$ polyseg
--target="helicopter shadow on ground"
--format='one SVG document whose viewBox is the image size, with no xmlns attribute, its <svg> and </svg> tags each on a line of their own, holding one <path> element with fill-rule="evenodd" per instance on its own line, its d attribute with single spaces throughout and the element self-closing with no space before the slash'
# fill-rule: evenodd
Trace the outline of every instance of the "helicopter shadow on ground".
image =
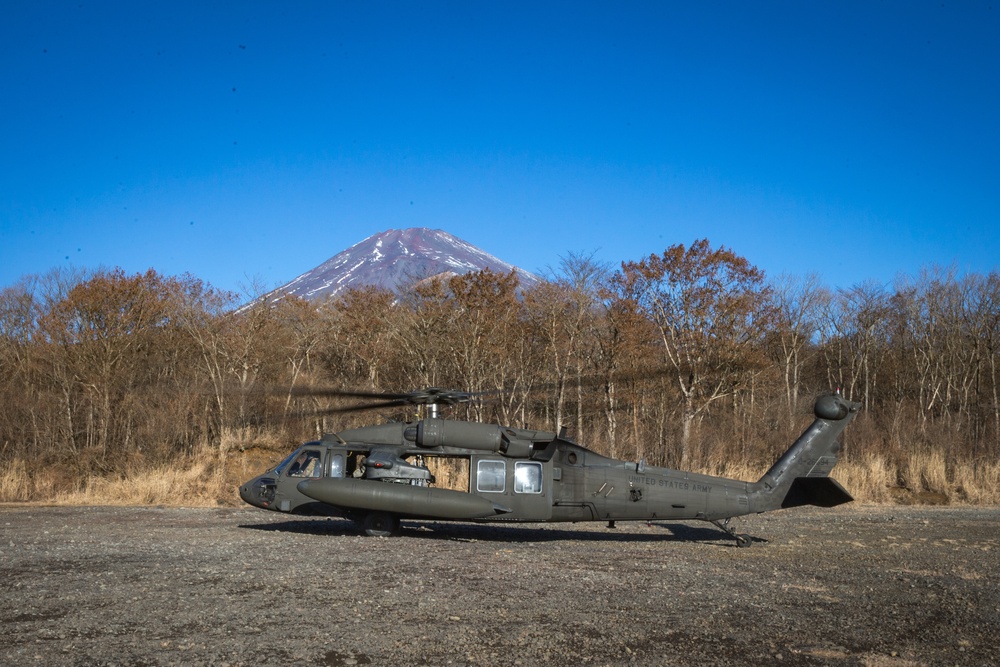
<svg viewBox="0 0 1000 667">
<path fill-rule="evenodd" d="M 237 526 L 242 529 L 253 530 L 265 532 L 283 532 L 307 535 L 343 536 L 355 536 L 360 534 L 360 530 L 355 522 L 345 519 L 330 517 L 313 517 L 303 516 L 284 521 L 261 523 L 245 523 Z"/>
<path fill-rule="evenodd" d="M 638 533 L 626 523 L 610 528 L 583 530 L 570 527 L 533 527 L 529 524 L 519 526 L 488 524 L 440 522 L 404 524 L 402 535 L 423 538 L 468 541 L 533 543 L 568 541 L 634 543 L 669 542 L 694 542 L 726 547 L 735 546 L 735 540 L 714 527 L 695 526 L 683 523 L 653 523 L 645 524 L 649 529 Z M 753 542 L 767 542 L 763 539 L 752 537 Z M 633 525 L 642 525 L 641 521 Z"/>
<path fill-rule="evenodd" d="M 538 543 L 564 541 L 637 543 L 656 542 L 694 542 L 726 547 L 735 546 L 734 539 L 714 527 L 692 525 L 684 523 L 647 523 L 648 530 L 637 532 L 626 523 L 613 528 L 583 530 L 570 528 L 535 527 L 529 524 L 517 526 L 482 523 L 418 521 L 403 521 L 397 538 L 430 539 L 434 540 L 472 542 Z M 362 533 L 356 522 L 337 518 L 304 518 L 262 524 L 241 524 L 239 528 L 269 532 L 287 532 L 300 534 L 334 536 L 356 536 Z M 767 542 L 763 538 L 751 537 L 752 542 Z"/>
</svg>

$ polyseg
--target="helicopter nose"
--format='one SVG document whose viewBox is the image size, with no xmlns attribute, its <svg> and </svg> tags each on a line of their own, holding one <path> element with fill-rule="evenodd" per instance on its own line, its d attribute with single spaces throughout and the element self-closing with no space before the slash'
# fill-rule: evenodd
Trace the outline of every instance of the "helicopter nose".
<svg viewBox="0 0 1000 667">
<path fill-rule="evenodd" d="M 252 483 L 245 483 L 240 487 L 239 492 L 241 499 L 248 504 L 258 507 L 264 507 L 259 501 L 255 499 L 251 489 Z"/>
</svg>

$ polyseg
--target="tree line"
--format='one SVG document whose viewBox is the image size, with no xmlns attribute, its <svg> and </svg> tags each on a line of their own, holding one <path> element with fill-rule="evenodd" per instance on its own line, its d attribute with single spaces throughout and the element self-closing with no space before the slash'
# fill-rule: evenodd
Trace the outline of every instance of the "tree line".
<svg viewBox="0 0 1000 667">
<path fill-rule="evenodd" d="M 397 294 L 375 288 L 355 289 L 319 304 L 292 298 L 258 298 L 245 302 L 192 276 L 61 270 L 25 278 L 0 292 L 0 465 L 21 462 L 30 470 L 57 469 L 65 485 L 90 475 L 124 476 L 156 466 L 209 457 L 222 462 L 257 446 L 284 450 L 321 433 L 385 419 L 412 419 L 416 414 L 330 412 L 342 404 L 320 395 L 300 395 L 297 386 L 388 392 L 441 386 L 484 393 L 485 399 L 447 409 L 453 417 L 551 429 L 565 426 L 579 442 L 611 456 L 716 473 L 735 461 L 765 469 L 807 424 L 815 395 L 837 388 L 865 408 L 847 435 L 846 457 L 878 456 L 904 484 L 908 459 L 916 452 L 936 456 L 948 467 L 998 461 L 1000 428 L 1000 274 L 967 275 L 936 268 L 898 279 L 892 287 L 869 282 L 843 289 L 827 288 L 816 276 L 769 276 L 732 251 L 701 240 L 614 267 L 602 265 L 589 256 L 570 254 L 537 286 L 521 286 L 515 274 L 482 272 L 417 280 Z"/>
</svg>

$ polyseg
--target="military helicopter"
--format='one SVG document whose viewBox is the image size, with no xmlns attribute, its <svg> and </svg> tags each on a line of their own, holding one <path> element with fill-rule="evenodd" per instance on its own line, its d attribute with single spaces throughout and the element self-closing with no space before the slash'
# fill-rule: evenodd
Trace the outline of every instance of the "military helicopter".
<svg viewBox="0 0 1000 667">
<path fill-rule="evenodd" d="M 280 512 L 337 515 L 355 521 L 368 536 L 390 536 L 398 532 L 401 519 L 489 522 L 545 522 L 616 521 L 705 520 L 731 536 L 739 547 L 750 547 L 753 539 L 729 526 L 734 517 L 806 505 L 833 507 L 854 499 L 830 474 L 841 446 L 837 438 L 860 409 L 860 404 L 845 399 L 838 392 L 821 396 L 815 401 L 813 423 L 756 483 L 647 465 L 645 461 L 622 461 L 600 455 L 560 433 L 438 418 L 439 406 L 463 403 L 478 397 L 475 393 L 432 388 L 408 393 L 337 392 L 344 396 L 372 401 L 350 409 L 427 405 L 426 418 L 415 422 L 383 423 L 324 435 L 321 440 L 305 443 L 272 468 L 240 486 L 241 499 L 254 506 Z M 461 458 L 468 462 L 468 490 L 434 487 L 435 478 L 426 462 L 431 457 Z"/>
</svg>

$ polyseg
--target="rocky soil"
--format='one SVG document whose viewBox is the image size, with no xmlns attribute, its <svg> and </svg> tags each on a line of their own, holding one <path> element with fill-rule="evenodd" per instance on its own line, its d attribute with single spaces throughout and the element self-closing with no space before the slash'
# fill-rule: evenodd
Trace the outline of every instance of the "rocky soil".
<svg viewBox="0 0 1000 667">
<path fill-rule="evenodd" d="M 619 665 L 991 665 L 1000 662 L 1000 518 L 999 508 L 851 507 L 828 510 L 799 509 L 740 520 L 740 530 L 755 535 L 753 548 L 737 549 L 732 540 L 708 524 L 685 523 L 500 526 L 410 522 L 396 538 L 362 538 L 348 521 L 293 517 L 251 509 L 0 507 L 0 665 Z"/>
</svg>

